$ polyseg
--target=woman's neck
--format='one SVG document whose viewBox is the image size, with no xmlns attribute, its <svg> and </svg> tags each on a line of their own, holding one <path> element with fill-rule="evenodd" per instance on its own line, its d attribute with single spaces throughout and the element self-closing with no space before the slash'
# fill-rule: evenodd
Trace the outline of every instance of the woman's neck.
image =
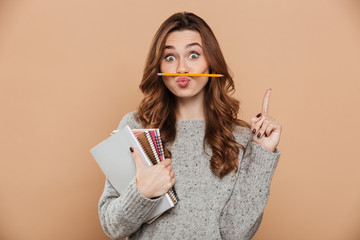
<svg viewBox="0 0 360 240">
<path fill-rule="evenodd" d="M 177 101 L 177 107 L 176 116 L 177 120 L 200 120 L 205 118 L 204 102 L 204 98 L 203 97 L 199 97 L 195 99 L 183 98 L 178 98 Z"/>
</svg>

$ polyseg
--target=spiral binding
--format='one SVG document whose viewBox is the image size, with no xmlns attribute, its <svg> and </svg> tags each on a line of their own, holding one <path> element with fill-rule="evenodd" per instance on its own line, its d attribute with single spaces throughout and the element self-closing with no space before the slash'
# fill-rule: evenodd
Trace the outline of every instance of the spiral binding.
<svg viewBox="0 0 360 240">
<path fill-rule="evenodd" d="M 165 159 L 165 153 L 162 143 L 160 136 L 160 133 L 157 129 L 156 133 L 156 137 L 155 135 L 156 141 L 160 144 L 158 144 L 159 146 L 162 158 L 163 159 Z"/>
<path fill-rule="evenodd" d="M 146 144 L 141 141 L 141 133 L 137 134 L 135 135 L 138 141 L 146 154 L 149 158 L 153 165 L 155 165 L 158 163 L 160 163 L 160 159 L 158 153 L 156 149 L 155 144 L 152 140 L 150 133 L 148 131 L 144 131 L 143 133 L 146 141 L 148 145 L 148 147 L 147 147 L 142 144 Z M 174 187 L 173 187 L 167 192 L 174 205 L 179 201 L 179 199 Z M 161 156 L 164 156 L 163 146 L 162 145 L 161 138 L 157 135 L 156 134 L 155 139 L 160 149 L 160 152 Z M 150 149 L 153 152 L 149 152 L 149 147 Z"/>
<path fill-rule="evenodd" d="M 146 154 L 153 165 L 157 164 L 157 160 L 155 159 L 151 149 L 150 144 L 146 138 L 146 137 L 143 131 L 142 133 L 135 134 L 135 136 L 145 153 Z M 144 145 L 146 144 L 147 146 Z M 149 151 L 150 149 L 150 153 Z"/>
<path fill-rule="evenodd" d="M 174 204 L 176 204 L 179 200 L 179 199 L 174 187 L 172 187 L 168 192 L 169 195 Z M 156 131 L 157 135 L 156 133 L 155 138 L 157 142 L 160 149 L 160 153 L 163 157 L 163 159 L 165 159 L 164 152 L 162 144 L 161 137 L 160 139 L 158 133 L 160 132 Z M 150 134 L 149 135 L 151 142 L 152 140 Z"/>
<path fill-rule="evenodd" d="M 159 162 L 160 164 L 160 159 L 157 153 L 157 151 L 155 145 L 152 140 L 151 136 L 149 132 L 144 132 L 146 138 L 152 151 L 155 158 L 158 164 Z"/>
</svg>

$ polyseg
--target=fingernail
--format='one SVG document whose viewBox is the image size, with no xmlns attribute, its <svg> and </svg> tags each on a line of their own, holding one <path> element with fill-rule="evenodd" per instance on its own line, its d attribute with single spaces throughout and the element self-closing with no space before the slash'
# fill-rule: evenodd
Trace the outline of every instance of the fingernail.
<svg viewBox="0 0 360 240">
<path fill-rule="evenodd" d="M 133 152 L 134 152 L 134 151 L 133 147 L 130 147 L 130 151 Z"/>
<path fill-rule="evenodd" d="M 262 116 L 262 114 L 260 112 L 256 117 L 258 118 Z"/>
<path fill-rule="evenodd" d="M 261 134 L 259 133 L 258 132 L 257 137 L 260 138 Z"/>
<path fill-rule="evenodd" d="M 252 133 L 255 134 L 256 130 L 255 128 L 254 130 L 253 128 Z"/>
</svg>

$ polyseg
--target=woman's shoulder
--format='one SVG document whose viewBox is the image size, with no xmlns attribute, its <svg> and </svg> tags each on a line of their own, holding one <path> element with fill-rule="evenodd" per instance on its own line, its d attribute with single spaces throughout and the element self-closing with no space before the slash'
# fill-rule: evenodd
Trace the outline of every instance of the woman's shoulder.
<svg viewBox="0 0 360 240">
<path fill-rule="evenodd" d="M 141 126 L 139 122 L 137 121 L 136 116 L 137 111 L 133 111 L 124 115 L 120 122 L 118 126 L 118 129 L 120 129 L 126 126 L 127 125 L 131 128 L 141 128 Z"/>
</svg>

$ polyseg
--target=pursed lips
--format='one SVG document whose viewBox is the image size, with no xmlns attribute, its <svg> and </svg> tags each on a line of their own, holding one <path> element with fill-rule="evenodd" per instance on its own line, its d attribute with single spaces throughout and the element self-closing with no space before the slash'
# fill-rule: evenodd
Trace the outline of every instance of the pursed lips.
<svg viewBox="0 0 360 240">
<path fill-rule="evenodd" d="M 181 87 L 185 87 L 189 85 L 190 81 L 190 78 L 186 76 L 179 76 L 176 80 L 177 84 Z"/>
</svg>

